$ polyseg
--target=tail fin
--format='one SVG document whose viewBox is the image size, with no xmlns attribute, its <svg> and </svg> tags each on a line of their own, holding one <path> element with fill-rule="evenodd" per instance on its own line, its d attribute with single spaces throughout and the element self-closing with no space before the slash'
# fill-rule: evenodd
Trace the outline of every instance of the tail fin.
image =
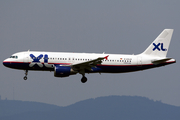
<svg viewBox="0 0 180 120">
<path fill-rule="evenodd" d="M 168 50 L 171 39 L 173 33 L 173 29 L 164 29 L 162 32 L 150 45 L 142 54 L 150 55 L 151 56 L 162 57 L 166 57 Z"/>
</svg>

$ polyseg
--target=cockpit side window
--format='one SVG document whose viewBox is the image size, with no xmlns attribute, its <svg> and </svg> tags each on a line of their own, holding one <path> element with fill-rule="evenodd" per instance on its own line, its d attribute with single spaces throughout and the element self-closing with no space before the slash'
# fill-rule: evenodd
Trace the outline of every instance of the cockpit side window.
<svg viewBox="0 0 180 120">
<path fill-rule="evenodd" d="M 10 56 L 10 58 L 18 59 L 18 56 Z"/>
</svg>

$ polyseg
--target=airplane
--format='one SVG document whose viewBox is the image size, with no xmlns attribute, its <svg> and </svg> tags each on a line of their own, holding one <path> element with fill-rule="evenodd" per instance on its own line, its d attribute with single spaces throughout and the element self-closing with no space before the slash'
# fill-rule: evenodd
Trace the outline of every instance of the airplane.
<svg viewBox="0 0 180 120">
<path fill-rule="evenodd" d="M 82 75 L 81 82 L 83 83 L 87 82 L 87 78 L 85 76 L 86 73 L 121 73 L 139 71 L 153 68 L 171 64 L 176 62 L 176 60 L 172 58 L 166 57 L 173 32 L 173 29 L 164 29 L 159 35 L 149 46 L 145 51 L 141 53 L 136 55 L 114 54 L 109 54 L 101 53 L 103 54 L 91 53 L 81 53 L 59 52 L 51 52 L 33 51 L 27 50 L 29 51 L 15 53 L 8 58 L 3 61 L 3 65 L 10 68 L 22 70 L 25 70 L 25 73 L 24 80 L 27 80 L 27 75 L 29 70 L 44 71 L 54 71 L 54 76 L 57 77 L 67 77 L 71 75 L 74 75 L 78 73 Z"/>
</svg>

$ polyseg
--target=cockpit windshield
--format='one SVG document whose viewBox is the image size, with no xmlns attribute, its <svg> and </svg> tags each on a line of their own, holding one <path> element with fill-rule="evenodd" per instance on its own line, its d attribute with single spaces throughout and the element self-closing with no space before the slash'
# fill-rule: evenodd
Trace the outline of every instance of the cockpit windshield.
<svg viewBox="0 0 180 120">
<path fill-rule="evenodd" d="M 18 56 L 10 56 L 10 58 L 13 58 L 18 59 Z"/>
</svg>

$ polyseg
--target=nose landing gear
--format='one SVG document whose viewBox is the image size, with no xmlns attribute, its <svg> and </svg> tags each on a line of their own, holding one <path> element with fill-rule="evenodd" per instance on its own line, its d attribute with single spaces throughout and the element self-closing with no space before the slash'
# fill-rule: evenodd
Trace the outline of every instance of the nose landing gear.
<svg viewBox="0 0 180 120">
<path fill-rule="evenodd" d="M 27 80 L 28 70 L 25 70 L 25 75 L 23 79 L 26 80 Z"/>
</svg>

